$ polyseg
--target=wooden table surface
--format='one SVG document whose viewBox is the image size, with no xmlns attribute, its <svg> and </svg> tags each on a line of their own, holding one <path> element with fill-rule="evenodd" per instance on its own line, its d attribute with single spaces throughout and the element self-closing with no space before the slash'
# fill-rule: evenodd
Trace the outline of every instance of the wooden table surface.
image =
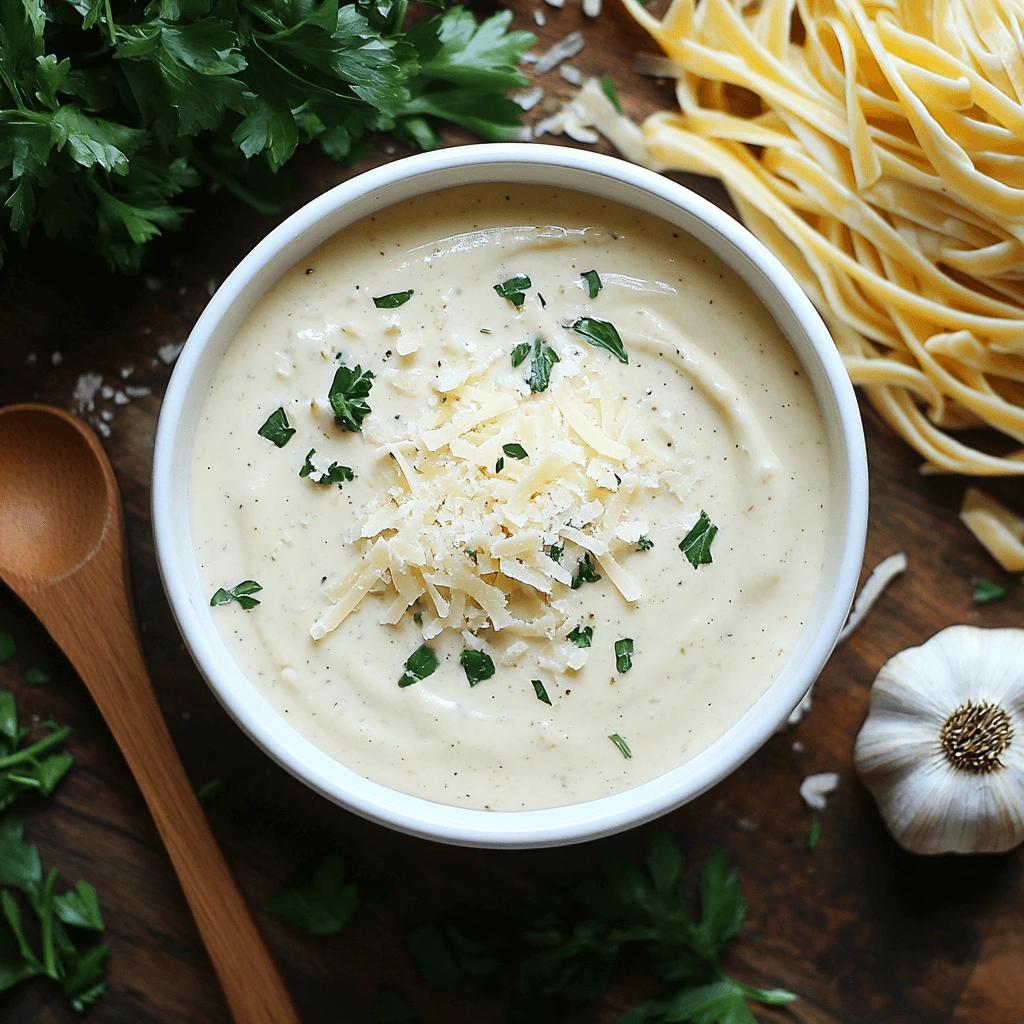
<svg viewBox="0 0 1024 1024">
<path fill-rule="evenodd" d="M 306 1024 L 368 1021 L 371 1000 L 383 981 L 407 995 L 428 1022 L 499 1021 L 500 1012 L 468 986 L 438 995 L 418 986 L 403 948 L 402 927 L 461 900 L 496 904 L 535 890 L 539 881 L 571 883 L 611 853 L 640 856 L 650 838 L 647 828 L 582 846 L 535 852 L 485 852 L 445 847 L 402 836 L 358 819 L 310 792 L 266 758 L 229 720 L 192 664 L 177 633 L 157 574 L 150 521 L 149 482 L 154 430 L 170 367 L 159 357 L 160 347 L 182 342 L 219 281 L 275 223 L 220 194 L 201 194 L 184 232 L 159 241 L 142 276 L 125 280 L 47 243 L 11 254 L 0 276 L 0 404 L 36 399 L 72 408 L 79 375 L 97 372 L 110 387 L 139 386 L 153 392 L 120 405 L 98 398 L 95 413 L 112 413 L 106 440 L 126 502 L 135 595 L 146 653 L 160 701 L 189 776 L 196 785 L 223 776 L 230 786 L 209 813 L 214 831 L 279 960 Z M 871 680 L 887 657 L 953 623 L 1005 626 L 1024 624 L 1024 586 L 1002 574 L 956 519 L 965 480 L 920 477 L 917 458 L 864 405 L 872 488 L 867 566 L 901 549 L 910 563 L 860 631 L 833 655 L 817 686 L 813 710 L 800 725 L 776 737 L 722 785 L 665 819 L 694 877 L 701 858 L 718 845 L 726 848 L 741 874 L 751 912 L 727 959 L 733 972 L 753 984 L 790 987 L 802 997 L 787 1010 L 763 1012 L 772 1021 L 1016 1024 L 1024 1019 L 1024 874 L 1020 853 L 970 858 L 909 856 L 893 844 L 852 768 L 853 741 L 865 714 Z M 133 780 L 84 689 L 38 625 L 10 593 L 0 588 L 0 629 L 13 632 L 20 651 L 0 673 L 0 686 L 14 690 L 22 708 L 72 725 L 76 766 L 49 802 L 20 801 L 28 838 L 68 881 L 92 880 L 101 896 L 111 948 L 108 992 L 88 1016 L 92 1022 L 227 1024 L 227 1012 L 173 873 Z M 357 875 L 394 878 L 393 893 L 380 909 L 361 912 L 338 937 L 309 938 L 259 908 L 296 869 L 339 849 Z M 574 64 L 586 74 L 612 73 L 628 113 L 638 117 L 672 101 L 671 84 L 640 78 L 631 71 L 633 53 L 653 47 L 614 4 L 596 22 L 583 19 L 574 2 L 562 10 L 515 0 L 518 27 L 533 29 L 533 9 L 540 6 L 548 18 L 536 50 L 580 27 L 588 42 Z M 0 998 L 0 1018 L 13 1024 L 76 1020 L 52 986 L 39 981 Z M 842 781 L 821 817 L 823 836 L 813 855 L 804 850 L 811 816 L 797 795 L 803 777 L 835 770 Z M 354 173 L 308 151 L 295 160 L 302 190 L 291 209 Z M 586 1019 L 606 1021 L 650 993 L 638 979 L 625 983 Z M 980 608 L 971 605 L 971 578 L 977 575 L 1010 585 L 1008 599 Z M 572 90 L 554 71 L 542 77 L 548 104 Z M 51 668 L 52 683 L 29 688 L 22 675 L 30 663 Z M 686 177 L 685 183 L 725 204 L 716 182 Z M 356 171 L 405 152 L 390 144 L 378 148 Z M 1020 484 L 989 488 L 1020 508 Z M 542 102 L 530 120 L 548 113 Z"/>
</svg>

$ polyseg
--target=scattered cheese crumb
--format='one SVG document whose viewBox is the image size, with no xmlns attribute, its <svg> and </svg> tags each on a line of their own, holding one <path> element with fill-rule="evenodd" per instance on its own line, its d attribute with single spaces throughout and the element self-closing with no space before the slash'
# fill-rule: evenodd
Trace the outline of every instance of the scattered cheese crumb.
<svg viewBox="0 0 1024 1024">
<path fill-rule="evenodd" d="M 545 0 L 546 3 L 553 8 L 560 9 L 564 7 L 564 0 Z"/>
<path fill-rule="evenodd" d="M 857 597 L 848 620 L 839 635 L 837 643 L 843 643 L 862 623 L 890 583 L 907 568 L 907 557 L 902 551 L 887 558 L 877 565 L 868 578 Z"/>
<path fill-rule="evenodd" d="M 130 400 L 123 390 L 117 390 L 112 397 L 116 406 L 123 406 L 129 404 Z"/>
<path fill-rule="evenodd" d="M 126 380 L 131 377 L 134 372 L 134 366 L 126 366 L 121 368 L 120 373 L 121 378 Z"/>
<path fill-rule="evenodd" d="M 50 359 L 51 363 L 54 367 L 58 366 L 62 363 L 63 359 L 62 353 L 58 350 L 51 353 Z"/>
<path fill-rule="evenodd" d="M 533 88 L 511 96 L 512 100 L 525 111 L 531 110 L 544 97 L 544 88 L 537 86 Z"/>
<path fill-rule="evenodd" d="M 587 17 L 596 18 L 601 12 L 602 4 L 602 0 L 582 0 L 582 8 L 583 12 Z"/>
<path fill-rule="evenodd" d="M 541 9 L 536 9 L 533 13 L 535 24 L 539 27 L 545 26 L 546 22 L 546 17 Z"/>
<path fill-rule="evenodd" d="M 804 779 L 800 786 L 799 792 L 801 797 L 808 806 L 815 810 L 824 810 L 827 805 L 827 797 L 837 789 L 839 782 L 838 773 L 828 772 L 809 776 Z"/>
<path fill-rule="evenodd" d="M 160 346 L 158 349 L 158 354 L 163 363 L 167 365 L 173 364 L 184 347 L 184 342 L 171 342 Z"/>
<path fill-rule="evenodd" d="M 797 740 L 792 743 L 792 748 L 793 752 L 798 753 L 803 753 L 805 749 L 805 745 L 801 741 Z"/>
<path fill-rule="evenodd" d="M 82 415 L 95 409 L 95 397 L 103 382 L 101 375 L 96 373 L 85 373 L 78 376 L 72 397 L 72 407 L 75 412 Z"/>
<path fill-rule="evenodd" d="M 581 71 L 573 65 L 563 63 L 558 69 L 561 77 L 572 85 L 577 86 L 581 85 L 583 79 Z"/>
<path fill-rule="evenodd" d="M 540 75 L 548 72 L 566 60 L 576 56 L 584 47 L 585 40 L 582 32 L 576 31 L 569 34 L 557 42 L 538 58 L 535 69 L 535 74 Z"/>
<path fill-rule="evenodd" d="M 134 386 L 128 385 L 124 390 L 129 398 L 139 398 L 146 397 L 152 394 L 151 388 L 144 386 Z"/>
</svg>

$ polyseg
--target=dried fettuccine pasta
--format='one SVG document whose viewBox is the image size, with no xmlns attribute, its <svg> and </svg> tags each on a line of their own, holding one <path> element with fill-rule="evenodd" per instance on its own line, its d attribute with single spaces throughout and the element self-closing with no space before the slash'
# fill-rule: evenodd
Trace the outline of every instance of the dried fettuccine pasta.
<svg viewBox="0 0 1024 1024">
<path fill-rule="evenodd" d="M 822 311 L 852 376 L 885 420 L 927 460 L 922 471 L 996 475 L 1024 475 L 1024 447 L 997 456 L 953 437 L 959 429 L 989 425 L 1024 446 L 1024 1 L 1020 0 L 708 0 L 675 0 L 660 21 L 633 0 L 623 2 L 679 70 L 676 91 L 681 111 L 654 113 L 641 127 L 647 165 L 721 177 L 746 224 L 787 266 Z"/>
</svg>

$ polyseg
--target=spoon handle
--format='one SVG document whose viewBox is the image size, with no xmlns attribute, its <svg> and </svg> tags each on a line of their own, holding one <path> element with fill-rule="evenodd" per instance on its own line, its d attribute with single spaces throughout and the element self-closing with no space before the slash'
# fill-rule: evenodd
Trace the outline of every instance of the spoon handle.
<svg viewBox="0 0 1024 1024">
<path fill-rule="evenodd" d="M 124 755 L 144 797 L 176 871 L 236 1024 L 299 1024 L 299 1018 L 274 961 L 214 839 L 205 814 L 184 772 L 162 715 L 142 657 L 132 615 L 125 602 L 110 600 L 112 580 L 95 579 L 118 571 L 111 564 L 94 563 L 49 592 L 44 623 L 68 655 L 93 698 Z M 81 634 L 82 607 L 95 608 L 98 618 L 87 635 Z M 96 607 L 101 594 L 104 603 Z"/>
</svg>

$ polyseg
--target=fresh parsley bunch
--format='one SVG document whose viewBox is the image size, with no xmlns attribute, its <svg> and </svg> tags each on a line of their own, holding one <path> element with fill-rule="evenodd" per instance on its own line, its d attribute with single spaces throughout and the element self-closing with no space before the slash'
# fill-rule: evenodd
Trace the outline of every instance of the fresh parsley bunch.
<svg viewBox="0 0 1024 1024">
<path fill-rule="evenodd" d="M 146 243 L 164 230 L 179 228 L 186 210 L 177 197 L 206 176 L 265 213 L 278 211 L 290 188 L 277 173 L 302 143 L 316 141 L 331 158 L 353 162 L 371 147 L 378 132 L 391 132 L 414 148 L 429 149 L 439 144 L 438 123 L 453 122 L 490 140 L 508 139 L 516 132 L 520 110 L 504 92 L 527 81 L 515 68 L 534 36 L 508 30 L 512 12 L 499 13 L 480 22 L 458 5 L 419 20 L 406 32 L 407 0 L 95 0 L 0 0 L 0 224 L 24 240 L 37 231 L 98 251 L 111 266 L 127 272 L 138 268 Z"/>
<path fill-rule="evenodd" d="M 701 916 L 697 920 L 688 912 L 682 892 L 680 852 L 665 833 L 658 833 L 643 867 L 619 858 L 606 860 L 601 878 L 583 883 L 572 893 L 555 892 L 504 911 L 488 912 L 462 907 L 437 924 L 419 926 L 408 933 L 408 944 L 427 987 L 439 988 L 467 978 L 489 993 L 508 999 L 508 1024 L 553 1024 L 564 1019 L 566 1008 L 582 1000 L 601 998 L 609 989 L 614 968 L 624 959 L 672 985 L 669 997 L 644 1002 L 619 1016 L 617 1024 L 667 1024 L 672 1021 L 699 1024 L 757 1024 L 747 1000 L 778 1005 L 789 1003 L 796 997 L 788 991 L 751 988 L 729 977 L 720 966 L 721 950 L 738 933 L 748 906 L 723 851 L 714 852 L 704 863 L 700 881 Z"/>
</svg>

